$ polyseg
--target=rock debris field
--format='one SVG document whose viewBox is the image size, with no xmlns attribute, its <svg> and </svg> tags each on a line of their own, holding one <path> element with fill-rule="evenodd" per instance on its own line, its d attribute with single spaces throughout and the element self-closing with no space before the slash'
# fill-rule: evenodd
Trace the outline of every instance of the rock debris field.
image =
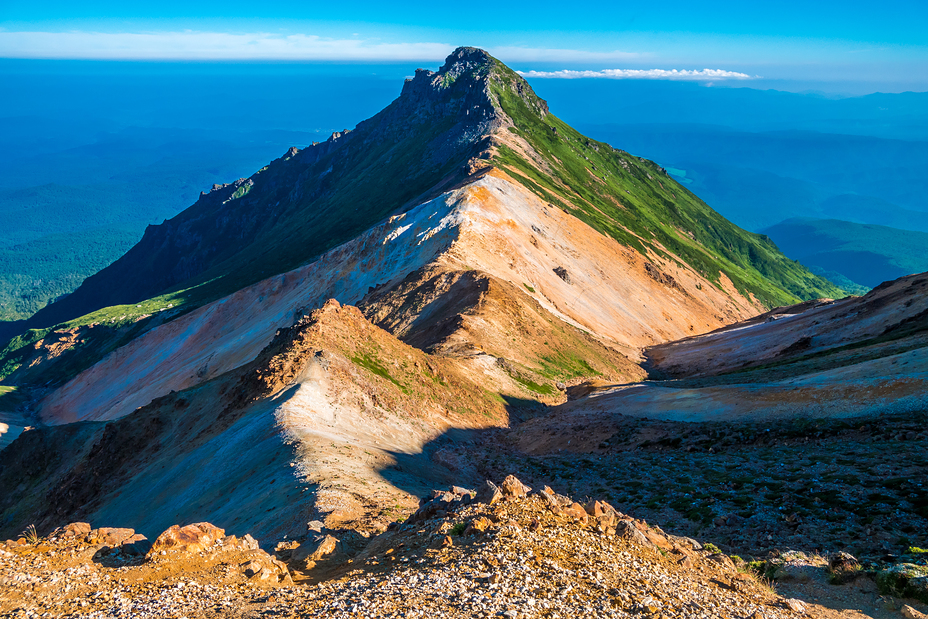
<svg viewBox="0 0 928 619">
<path fill-rule="evenodd" d="M 512 477 L 498 488 L 488 482 L 474 500 L 471 492 L 439 492 L 405 522 L 370 540 L 362 551 L 349 559 L 335 545 L 319 558 L 318 548 L 326 546 L 311 541 L 278 545 L 279 555 L 290 560 L 290 569 L 261 549 L 249 537 L 240 540 L 204 523 L 164 532 L 143 556 L 137 541 L 126 543 L 77 522 L 45 538 L 11 541 L 0 550 L 0 613 L 3 617 L 715 617 L 770 619 L 800 616 L 808 610 L 802 602 L 780 598 L 754 576 L 737 569 L 730 558 L 693 540 L 665 535 L 660 529 L 617 512 L 603 502 L 594 502 L 584 507 L 547 489 L 526 495 L 527 488 Z M 318 562 L 296 551 L 303 545 L 316 543 Z"/>
<path fill-rule="evenodd" d="M 207 523 L 171 527 L 152 543 L 130 529 L 91 529 L 88 523 L 73 523 L 41 538 L 33 532 L 0 545 L 0 617 L 142 618 L 267 617 L 421 618 L 434 617 L 570 618 L 575 617 L 734 619 L 776 619 L 794 617 L 924 617 L 925 605 L 883 596 L 882 614 L 837 614 L 821 605 L 778 594 L 763 576 L 777 571 L 828 570 L 799 554 L 782 561 L 748 565 L 692 538 L 669 535 L 658 527 L 619 512 L 604 500 L 581 504 L 546 487 L 533 490 L 511 475 L 498 486 L 488 481 L 476 491 L 457 488 L 432 493 L 409 518 L 361 544 L 342 544 L 318 522 L 310 522 L 305 539 L 278 542 L 273 557 L 248 535 L 238 539 Z M 869 582 L 853 556 L 840 554 L 839 566 L 830 572 L 842 582 Z M 869 595 L 875 587 L 860 586 L 844 590 Z M 812 578 L 795 578 L 807 594 Z"/>
</svg>

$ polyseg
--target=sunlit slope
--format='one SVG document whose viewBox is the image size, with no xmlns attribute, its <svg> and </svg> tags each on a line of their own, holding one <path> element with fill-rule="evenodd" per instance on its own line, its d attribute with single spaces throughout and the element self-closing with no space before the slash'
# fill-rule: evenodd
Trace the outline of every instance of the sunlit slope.
<svg viewBox="0 0 928 619">
<path fill-rule="evenodd" d="M 639 251 L 681 260 L 718 285 L 723 272 L 742 294 L 753 294 L 760 302 L 769 307 L 811 298 L 841 295 L 841 291 L 828 281 L 814 275 L 800 264 L 785 257 L 767 237 L 745 231 L 731 223 L 674 180 L 655 163 L 585 137 L 551 114 L 540 114 L 538 110 L 547 106 L 530 91 L 522 78 L 498 61 L 494 61 L 491 88 L 497 103 L 513 123 L 500 134 L 493 160 L 521 175 L 521 181 L 549 201 L 567 210 L 600 231 Z"/>
<path fill-rule="evenodd" d="M 687 294 L 711 287 L 738 308 L 693 326 L 694 330 L 746 317 L 741 313 L 815 297 L 840 295 L 839 289 L 780 254 L 768 239 L 737 228 L 671 179 L 658 166 L 584 137 L 554 117 L 525 80 L 481 50 L 460 47 L 438 72 L 418 71 L 391 105 L 353 130 L 302 150 L 293 149 L 252 176 L 215 189 L 174 219 L 149 229 L 142 241 L 117 262 L 87 280 L 75 293 L 39 312 L 27 326 L 37 327 L 14 339 L 0 355 L 0 378 L 23 384 L 60 384 L 139 336 L 194 309 L 273 276 L 313 262 L 333 247 L 358 237 L 392 213 L 405 212 L 497 165 L 541 199 L 543 204 L 572 215 L 640 257 L 639 265 L 668 291 L 689 285 L 677 279 L 684 272 L 705 280 Z M 673 329 L 642 344 L 673 338 Z M 651 330 L 669 319 L 659 312 Z M 718 308 L 729 302 L 709 303 Z M 679 308 L 667 309 L 675 317 Z"/>
</svg>

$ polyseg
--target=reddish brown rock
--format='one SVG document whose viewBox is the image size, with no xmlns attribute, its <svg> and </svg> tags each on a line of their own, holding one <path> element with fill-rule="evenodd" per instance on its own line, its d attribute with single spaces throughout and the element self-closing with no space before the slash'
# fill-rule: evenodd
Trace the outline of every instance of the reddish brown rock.
<svg viewBox="0 0 928 619">
<path fill-rule="evenodd" d="M 464 532 L 465 535 L 476 535 L 485 532 L 490 527 L 491 523 L 487 517 L 480 516 L 470 522 Z"/>
<path fill-rule="evenodd" d="M 51 537 L 69 538 L 84 537 L 89 534 L 90 534 L 92 529 L 90 523 L 80 522 L 74 522 L 59 528 L 52 532 Z"/>
<path fill-rule="evenodd" d="M 581 522 L 581 524 L 586 525 L 589 519 L 587 513 L 581 505 L 577 503 L 574 503 L 564 509 L 563 513 Z"/>
<path fill-rule="evenodd" d="M 518 498 L 526 496 L 531 489 L 530 487 L 524 484 L 513 475 L 508 475 L 500 486 L 500 490 L 505 497 L 512 498 Z"/>
<path fill-rule="evenodd" d="M 299 564 L 303 564 L 308 568 L 312 568 L 316 562 L 330 555 L 336 551 L 339 540 L 330 535 L 326 535 L 304 541 L 300 546 L 294 549 L 291 554 L 291 560 Z"/>
<path fill-rule="evenodd" d="M 134 529 L 128 528 L 116 528 L 105 527 L 92 530 L 85 536 L 85 542 L 89 544 L 100 544 L 113 547 L 120 545 L 135 535 Z"/>
<path fill-rule="evenodd" d="M 154 542 L 148 555 L 152 556 L 161 552 L 176 552 L 197 553 L 203 551 L 225 537 L 225 531 L 208 523 L 196 523 L 184 526 L 174 525 L 160 535 Z"/>
</svg>

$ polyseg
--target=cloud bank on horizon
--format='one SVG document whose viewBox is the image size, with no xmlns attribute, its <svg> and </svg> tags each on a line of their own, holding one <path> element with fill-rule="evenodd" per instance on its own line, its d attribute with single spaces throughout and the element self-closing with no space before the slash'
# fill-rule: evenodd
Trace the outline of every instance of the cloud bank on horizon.
<svg viewBox="0 0 928 619">
<path fill-rule="evenodd" d="M 753 76 L 743 73 L 718 69 L 687 70 L 669 69 L 606 69 L 602 70 L 569 70 L 547 71 L 516 71 L 525 78 L 547 78 L 570 79 L 594 78 L 617 79 L 658 79 L 682 81 L 748 80 L 757 79 L 761 76 Z"/>
<path fill-rule="evenodd" d="M 454 50 L 454 45 L 432 42 L 400 42 L 394 43 L 356 37 L 348 38 L 334 38 L 298 33 L 283 34 L 262 32 L 244 33 L 215 32 L 190 30 L 146 32 L 105 32 L 73 30 L 62 32 L 34 31 L 4 31 L 0 28 L 0 57 L 9 58 L 107 60 L 259 60 L 350 61 L 441 61 Z M 633 52 L 615 51 L 604 52 L 555 48 L 491 47 L 490 52 L 511 62 L 526 61 L 555 62 L 612 62 L 641 58 L 643 54 Z"/>
</svg>

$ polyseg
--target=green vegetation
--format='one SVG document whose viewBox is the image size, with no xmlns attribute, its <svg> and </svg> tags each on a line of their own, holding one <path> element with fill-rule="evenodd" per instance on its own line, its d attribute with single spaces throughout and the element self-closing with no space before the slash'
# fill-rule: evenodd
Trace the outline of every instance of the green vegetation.
<svg viewBox="0 0 928 619">
<path fill-rule="evenodd" d="M 463 534 L 467 526 L 467 522 L 459 522 L 453 525 L 449 531 L 449 536 L 459 536 Z"/>
<path fill-rule="evenodd" d="M 27 543 L 34 546 L 38 544 L 40 540 L 35 525 L 31 523 L 20 535 L 25 539 Z"/>
<path fill-rule="evenodd" d="M 535 288 L 530 285 L 526 283 L 523 283 L 523 285 L 529 292 L 534 294 L 535 292 Z"/>
<path fill-rule="evenodd" d="M 352 362 L 393 383 L 405 393 L 408 393 L 407 387 L 392 376 L 386 368 L 375 355 L 363 352 L 358 356 L 351 357 Z"/>
<path fill-rule="evenodd" d="M 6 410 L 8 411 L 15 410 L 24 400 L 23 392 L 17 386 L 12 386 L 0 385 L 0 411 Z"/>
<path fill-rule="evenodd" d="M 724 218 L 671 178 L 653 162 L 634 157 L 607 144 L 590 140 L 550 114 L 542 118 L 538 112 L 541 102 L 523 87 L 522 78 L 497 61 L 490 86 L 501 107 L 515 121 L 512 131 L 527 141 L 544 162 L 533 162 L 505 146 L 500 147 L 496 162 L 512 172 L 541 198 L 571 213 L 601 232 L 642 253 L 671 258 L 671 253 L 691 266 L 710 281 L 720 284 L 720 272 L 724 272 L 740 292 L 752 294 L 768 307 L 824 296 L 841 296 L 841 291 L 829 282 L 814 275 L 798 263 L 784 257 L 769 238 L 742 230 Z"/>
<path fill-rule="evenodd" d="M 62 234 L 53 234 L 12 247 L 0 248 L 0 320 L 9 321 L 27 318 L 56 298 L 69 293 L 78 287 L 85 278 L 105 267 L 122 255 L 141 237 L 143 225 L 124 225 Z"/>
<path fill-rule="evenodd" d="M 536 383 L 529 379 L 522 376 L 517 373 L 511 372 L 510 375 L 515 381 L 530 391 L 544 395 L 554 395 L 558 392 L 552 385 Z"/>
<path fill-rule="evenodd" d="M 552 354 L 540 356 L 541 367 L 540 374 L 549 378 L 557 380 L 568 380 L 573 378 L 601 376 L 603 374 L 590 366 L 585 359 L 570 351 L 558 351 Z"/>
<path fill-rule="evenodd" d="M 738 229 L 669 177 L 657 165 L 583 136 L 549 113 L 522 78 L 495 60 L 487 63 L 444 74 L 440 89 L 427 95 L 441 100 L 444 107 L 409 96 L 401 97 L 378 114 L 332 142 L 285 155 L 266 166 L 239 187 L 227 186 L 216 190 L 161 227 L 154 229 L 122 258 L 85 281 L 78 290 L 38 312 L 0 354 L 0 380 L 13 374 L 29 356 L 32 344 L 54 331 L 98 325 L 82 335 L 79 344 L 33 378 L 44 383 L 59 383 L 96 362 L 107 353 L 158 324 L 263 279 L 310 262 L 334 246 L 356 237 L 390 214 L 435 196 L 461 179 L 467 164 L 482 145 L 460 140 L 463 120 L 462 111 L 486 104 L 482 90 L 471 86 L 488 78 L 493 101 L 516 123 L 512 131 L 526 140 L 540 157 L 534 162 L 502 145 L 493 159 L 538 195 L 640 253 L 687 263 L 722 289 L 724 272 L 738 290 L 770 306 L 818 296 L 840 296 L 840 290 L 781 255 L 769 239 Z M 554 381 L 596 375 L 611 365 L 581 349 L 569 355 L 553 348 L 531 372 Z M 554 395 L 554 387 L 521 377 L 522 385 L 538 394 Z M 359 366 L 376 360 L 358 357 Z M 437 108 L 450 110 L 444 114 L 429 113 Z M 386 373 L 383 364 L 368 368 Z"/>
</svg>

